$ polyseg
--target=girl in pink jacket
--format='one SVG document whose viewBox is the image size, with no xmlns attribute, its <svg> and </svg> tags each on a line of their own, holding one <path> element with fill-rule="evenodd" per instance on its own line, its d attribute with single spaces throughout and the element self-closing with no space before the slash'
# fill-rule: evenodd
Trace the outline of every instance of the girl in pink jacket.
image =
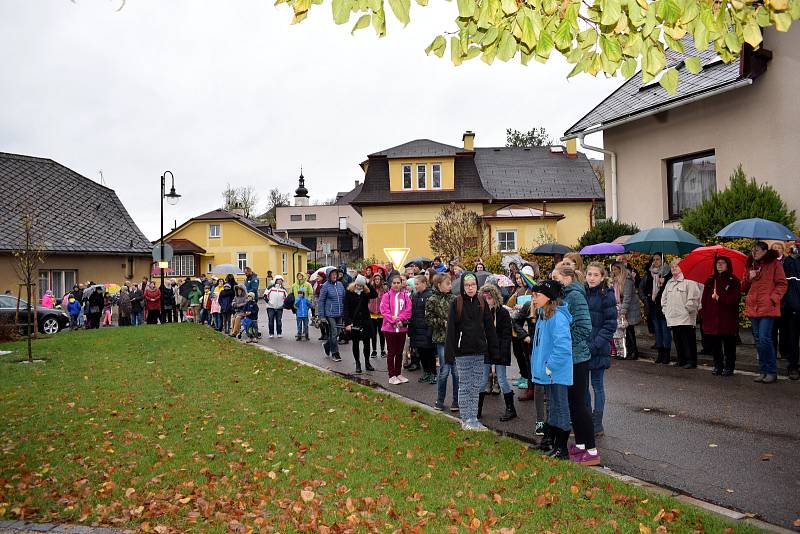
<svg viewBox="0 0 800 534">
<path fill-rule="evenodd" d="M 387 361 L 389 380 L 389 384 L 395 385 L 408 382 L 408 379 L 401 375 L 402 353 L 407 331 L 407 323 L 411 316 L 412 304 L 405 290 L 403 282 L 400 276 L 396 276 L 391 279 L 390 288 L 381 298 L 380 311 L 383 318 L 383 324 L 380 330 L 384 333 L 388 350 Z"/>
</svg>

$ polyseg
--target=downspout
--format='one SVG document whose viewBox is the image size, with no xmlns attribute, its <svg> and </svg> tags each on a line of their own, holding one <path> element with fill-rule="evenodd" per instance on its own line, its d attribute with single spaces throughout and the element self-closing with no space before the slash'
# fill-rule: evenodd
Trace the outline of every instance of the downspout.
<svg viewBox="0 0 800 534">
<path fill-rule="evenodd" d="M 584 139 L 585 133 L 580 133 L 577 138 L 582 148 L 602 153 L 611 156 L 611 188 L 610 192 L 611 204 L 611 219 L 618 220 L 618 214 L 617 183 L 617 177 L 616 152 L 602 148 L 591 146 L 584 143 Z"/>
<path fill-rule="evenodd" d="M 296 278 L 297 273 L 296 272 L 296 268 L 295 255 L 299 252 L 299 248 L 297 247 L 293 247 L 294 251 L 292 255 L 292 271 L 293 275 L 292 277 L 293 283 L 295 283 L 297 279 Z"/>
</svg>

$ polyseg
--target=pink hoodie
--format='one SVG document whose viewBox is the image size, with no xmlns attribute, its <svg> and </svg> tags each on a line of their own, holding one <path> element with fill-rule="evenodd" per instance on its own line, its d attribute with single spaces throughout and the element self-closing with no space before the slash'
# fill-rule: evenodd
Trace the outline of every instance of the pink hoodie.
<svg viewBox="0 0 800 534">
<path fill-rule="evenodd" d="M 402 290 L 398 292 L 393 289 L 389 289 L 382 297 L 380 305 L 380 311 L 383 316 L 383 322 L 381 330 L 384 332 L 401 333 L 407 332 L 407 327 L 401 323 L 410 320 L 412 309 L 412 303 L 406 292 Z M 391 322 L 394 316 L 398 317 L 397 323 Z"/>
</svg>

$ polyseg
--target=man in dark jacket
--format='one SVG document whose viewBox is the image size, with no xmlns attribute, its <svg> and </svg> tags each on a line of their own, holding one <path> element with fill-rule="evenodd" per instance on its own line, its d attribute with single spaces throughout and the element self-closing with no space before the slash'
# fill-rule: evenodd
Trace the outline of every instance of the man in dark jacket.
<svg viewBox="0 0 800 534">
<path fill-rule="evenodd" d="M 780 355 L 788 360 L 787 370 L 790 380 L 800 380 L 800 370 L 798 366 L 800 354 L 800 257 L 786 254 L 780 258 L 788 285 L 787 290 L 781 301 L 780 333 L 778 338 Z M 776 243 L 771 247 L 781 254 L 785 251 L 783 243 Z"/>
<path fill-rule="evenodd" d="M 483 431 L 488 430 L 477 419 L 479 394 L 482 384 L 484 360 L 487 354 L 495 359 L 499 349 L 495 328 L 493 324 L 491 311 L 482 298 L 478 294 L 478 284 L 476 275 L 472 272 L 465 272 L 462 276 L 460 293 L 451 306 L 449 311 L 445 351 L 445 358 L 448 363 L 456 362 L 459 378 L 459 403 L 463 429 L 468 430 Z"/>
<path fill-rule="evenodd" d="M 142 291 L 138 285 L 132 285 L 130 291 L 131 315 L 131 324 L 134 326 L 138 326 L 142 325 L 143 319 L 143 306 L 144 296 Z"/>
<path fill-rule="evenodd" d="M 342 326 L 342 317 L 344 310 L 344 304 L 345 288 L 341 281 L 339 281 L 339 272 L 335 269 L 331 269 L 325 282 L 320 290 L 317 308 L 318 315 L 321 320 L 325 320 L 328 324 L 328 338 L 323 345 L 326 355 L 329 355 L 334 362 L 341 362 L 338 345 L 338 336 Z"/>
</svg>

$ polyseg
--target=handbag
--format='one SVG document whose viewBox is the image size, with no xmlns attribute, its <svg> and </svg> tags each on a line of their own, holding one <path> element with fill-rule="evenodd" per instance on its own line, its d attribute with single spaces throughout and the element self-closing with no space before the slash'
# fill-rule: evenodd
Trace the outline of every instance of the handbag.
<svg viewBox="0 0 800 534">
<path fill-rule="evenodd" d="M 295 298 L 293 293 L 289 293 L 285 299 L 283 305 L 283 309 L 288 310 L 293 310 L 294 306 Z"/>
</svg>

